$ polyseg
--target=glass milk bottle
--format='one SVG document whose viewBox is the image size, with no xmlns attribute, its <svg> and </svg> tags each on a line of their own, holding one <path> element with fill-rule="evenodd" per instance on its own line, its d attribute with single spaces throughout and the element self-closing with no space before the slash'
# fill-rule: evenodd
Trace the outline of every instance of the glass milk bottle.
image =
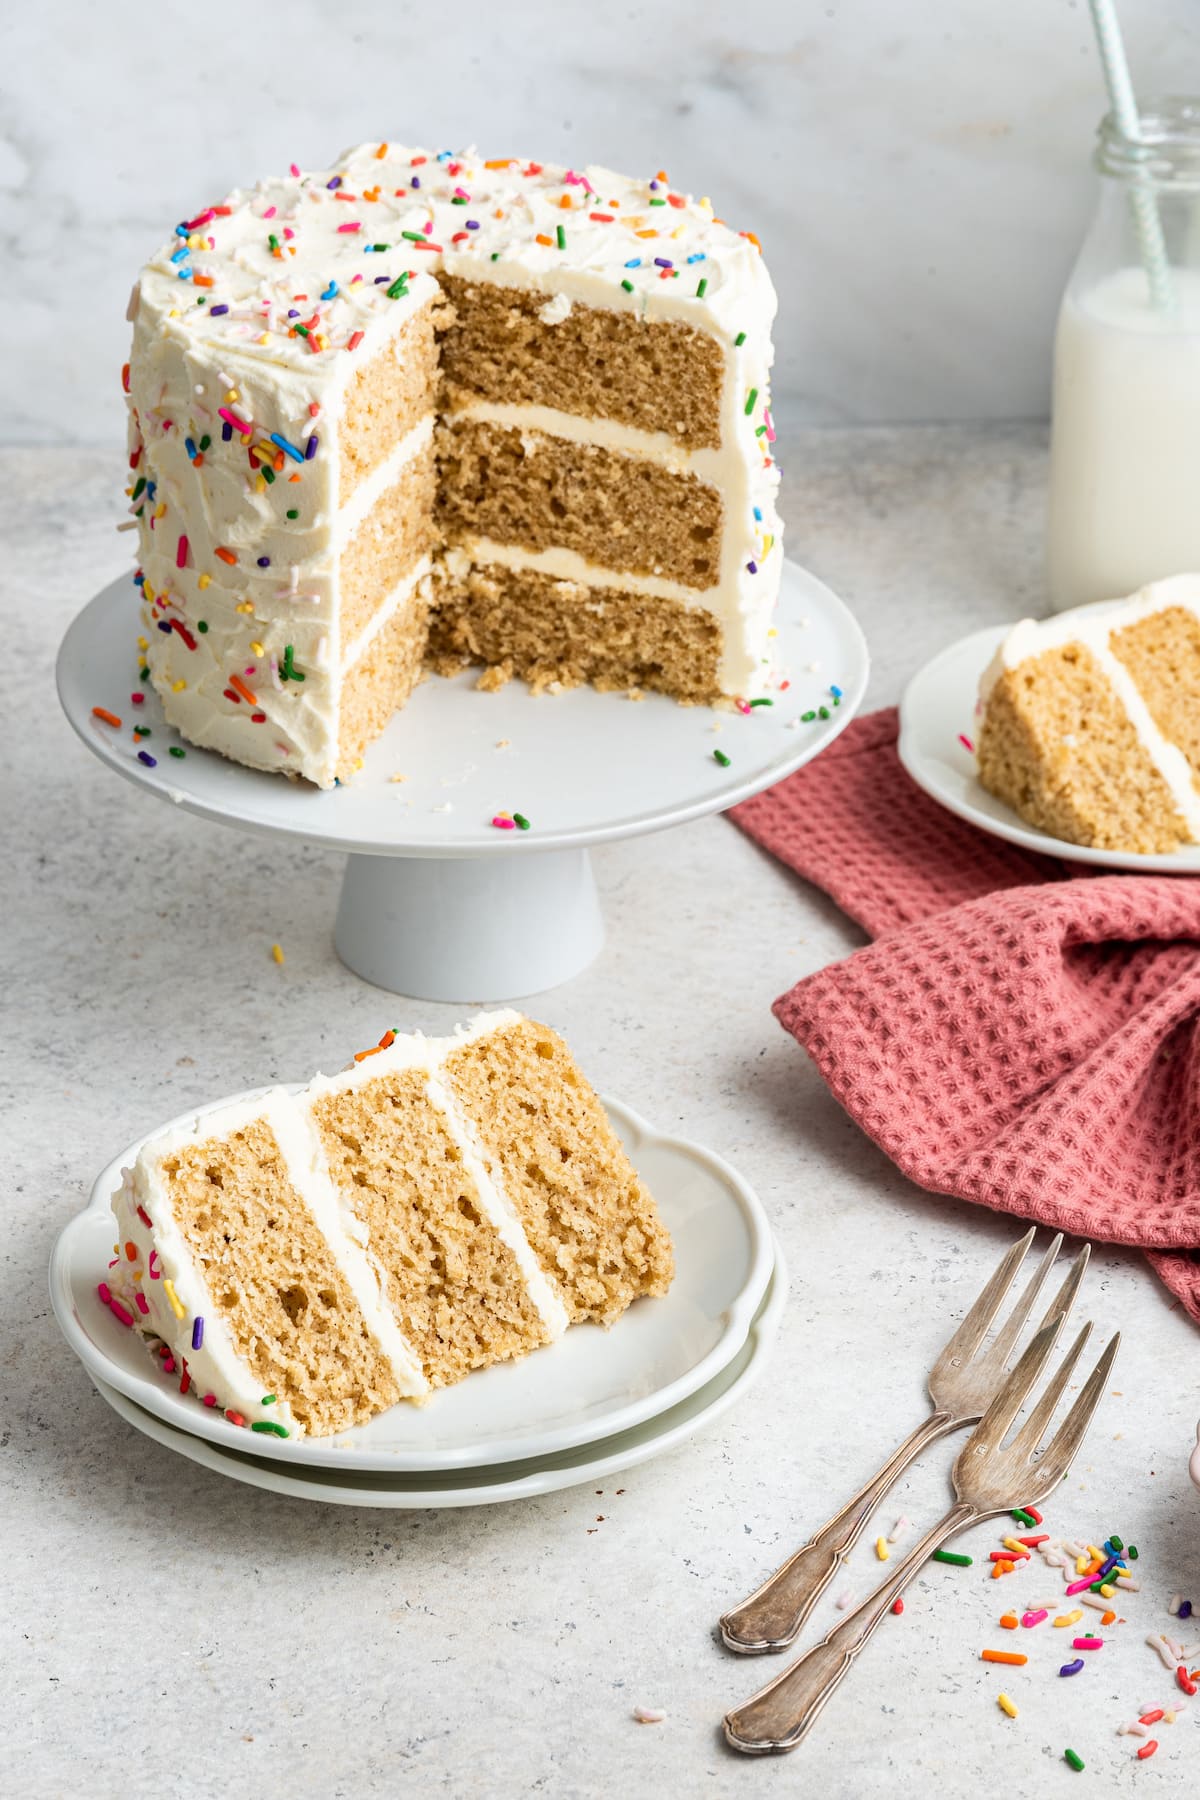
<svg viewBox="0 0 1200 1800">
<path fill-rule="evenodd" d="M 1142 143 L 1124 138 L 1110 115 L 1102 121 L 1095 161 L 1101 180 L 1096 214 L 1062 299 L 1055 344 L 1047 580 L 1054 610 L 1125 595 L 1156 578 L 1200 570 L 1200 100 L 1170 99 L 1147 104 L 1141 115 Z M 1155 303 L 1134 214 L 1150 197 L 1157 210 L 1168 259 L 1169 304 Z"/>
</svg>

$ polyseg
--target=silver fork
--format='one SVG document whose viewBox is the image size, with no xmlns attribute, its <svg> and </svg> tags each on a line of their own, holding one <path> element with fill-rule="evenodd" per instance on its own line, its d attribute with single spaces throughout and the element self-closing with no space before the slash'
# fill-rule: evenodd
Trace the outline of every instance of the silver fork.
<svg viewBox="0 0 1200 1800">
<path fill-rule="evenodd" d="M 744 1655 L 781 1651 L 793 1642 L 847 1550 L 857 1541 L 869 1517 L 906 1468 L 933 1442 L 980 1419 L 1003 1383 L 1014 1348 L 1062 1244 L 1062 1234 L 1055 1236 L 1000 1332 L 981 1354 L 980 1350 L 1037 1233 L 1035 1226 L 1009 1250 L 936 1361 L 927 1383 L 933 1410 L 850 1501 L 740 1605 L 722 1616 L 720 1630 L 727 1647 Z M 1059 1315 L 1065 1325 L 1089 1259 L 1090 1245 L 1082 1246 L 1042 1324 Z"/>
<path fill-rule="evenodd" d="M 739 1708 L 725 1716 L 724 1729 L 729 1744 L 748 1755 L 792 1750 L 804 1737 L 859 1652 L 922 1563 L 951 1536 L 971 1524 L 1048 1497 L 1070 1467 L 1091 1422 L 1111 1369 L 1120 1340 L 1115 1334 L 1044 1453 L 1037 1452 L 1092 1328 L 1086 1324 L 1011 1444 L 1002 1442 L 1051 1355 L 1064 1321 L 1061 1316 L 1045 1324 L 1030 1343 L 957 1458 L 952 1474 L 957 1500 L 940 1522 L 924 1535 L 880 1588 L 815 1646 Z"/>
</svg>

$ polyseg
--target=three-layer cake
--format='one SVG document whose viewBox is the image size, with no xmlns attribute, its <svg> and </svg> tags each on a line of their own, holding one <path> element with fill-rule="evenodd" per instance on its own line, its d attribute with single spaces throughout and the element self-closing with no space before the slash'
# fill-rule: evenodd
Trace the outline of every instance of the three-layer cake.
<svg viewBox="0 0 1200 1800">
<path fill-rule="evenodd" d="M 596 167 L 577 172 L 512 158 L 489 160 L 376 144 L 349 151 L 333 169 L 264 181 L 188 218 L 142 272 L 130 306 L 135 329 L 129 371 L 131 501 L 138 524 L 146 632 L 139 649 L 168 718 L 189 740 L 256 767 L 301 775 L 324 787 L 347 778 L 425 669 L 484 663 L 487 686 L 514 674 L 534 682 L 659 689 L 687 702 L 762 694 L 781 560 L 769 388 L 775 296 L 755 238 L 732 230 L 660 175 L 637 182 Z"/>
</svg>

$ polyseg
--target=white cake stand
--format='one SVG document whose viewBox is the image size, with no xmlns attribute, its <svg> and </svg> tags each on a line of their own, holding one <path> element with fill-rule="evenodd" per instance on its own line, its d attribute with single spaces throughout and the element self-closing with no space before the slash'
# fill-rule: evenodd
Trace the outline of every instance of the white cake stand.
<svg viewBox="0 0 1200 1800">
<path fill-rule="evenodd" d="M 376 986 L 416 998 L 460 1002 L 516 998 L 556 986 L 582 970 L 602 948 L 603 926 L 589 855 L 590 846 L 658 830 L 728 808 L 810 761 L 841 731 L 862 701 L 869 668 L 865 641 L 851 614 L 827 587 L 794 564 L 785 564 L 777 621 L 779 666 L 790 686 L 750 712 L 682 706 L 655 694 L 639 702 L 585 688 L 536 698 L 518 681 L 493 694 L 477 691 L 477 671 L 423 683 L 369 752 L 354 783 L 328 792 L 244 767 L 185 743 L 164 721 L 156 695 L 137 679 L 134 640 L 141 629 L 136 593 L 128 577 L 109 585 L 86 605 L 64 637 L 57 663 L 58 694 L 68 719 L 85 744 L 108 766 L 150 792 L 203 816 L 250 832 L 302 840 L 348 855 L 333 939 L 343 963 Z M 521 813 L 530 829 L 499 829 L 490 822 L 500 813 Z M 93 716 L 98 705 L 124 721 L 118 731 Z M 149 726 L 150 738 L 134 743 L 133 725 Z M 800 715 L 825 707 L 829 717 L 803 722 Z M 155 758 L 154 768 L 139 760 L 139 748 Z"/>
</svg>

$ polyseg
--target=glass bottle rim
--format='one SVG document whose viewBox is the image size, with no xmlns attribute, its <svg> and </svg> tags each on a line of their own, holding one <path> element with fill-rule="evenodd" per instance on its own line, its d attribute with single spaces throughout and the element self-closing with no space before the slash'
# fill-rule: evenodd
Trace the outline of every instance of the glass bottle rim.
<svg viewBox="0 0 1200 1800">
<path fill-rule="evenodd" d="M 1111 112 L 1104 115 L 1098 128 L 1094 164 L 1101 174 L 1127 180 L 1134 179 L 1157 187 L 1200 188 L 1200 96 L 1166 96 L 1148 99 L 1139 106 L 1141 141 L 1134 141 L 1124 135 Z"/>
</svg>

